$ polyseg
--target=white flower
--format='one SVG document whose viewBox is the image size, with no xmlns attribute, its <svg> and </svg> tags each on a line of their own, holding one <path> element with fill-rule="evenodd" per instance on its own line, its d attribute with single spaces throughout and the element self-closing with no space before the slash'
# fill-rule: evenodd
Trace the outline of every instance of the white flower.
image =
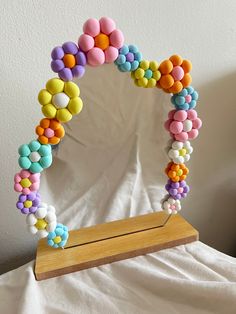
<svg viewBox="0 0 236 314">
<path fill-rule="evenodd" d="M 175 200 L 174 198 L 170 197 L 163 203 L 162 207 L 163 211 L 164 211 L 168 214 L 177 214 L 181 209 L 181 204 L 179 200 Z"/>
<path fill-rule="evenodd" d="M 177 164 L 181 164 L 186 162 L 189 161 L 190 157 L 190 155 L 193 151 L 193 149 L 189 141 L 184 142 L 174 141 L 172 144 L 172 146 L 168 153 L 168 155 L 172 160 L 173 162 Z"/>
<path fill-rule="evenodd" d="M 41 205 L 40 205 L 35 213 L 28 214 L 26 218 L 26 224 L 27 222 L 29 232 L 33 234 L 36 234 L 41 238 L 47 237 L 48 233 L 55 230 L 57 224 L 57 220 L 54 207 L 45 203 L 41 203 Z"/>
</svg>

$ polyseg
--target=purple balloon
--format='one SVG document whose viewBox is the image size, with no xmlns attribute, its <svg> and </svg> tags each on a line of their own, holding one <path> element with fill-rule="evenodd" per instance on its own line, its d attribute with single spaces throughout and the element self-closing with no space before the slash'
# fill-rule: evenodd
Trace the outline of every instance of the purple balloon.
<svg viewBox="0 0 236 314">
<path fill-rule="evenodd" d="M 52 59 L 54 60 L 58 59 L 62 59 L 64 56 L 64 49 L 63 51 L 62 47 L 56 47 L 52 50 L 51 55 Z"/>
<path fill-rule="evenodd" d="M 54 72 L 58 72 L 62 70 L 65 66 L 64 67 L 64 62 L 62 60 L 56 59 L 58 60 L 52 60 L 51 65 L 51 67 Z"/>
<path fill-rule="evenodd" d="M 74 78 L 73 77 L 71 69 L 67 68 L 66 68 L 62 69 L 62 70 L 58 72 L 60 78 L 65 81 L 70 81 Z"/>
<path fill-rule="evenodd" d="M 72 42 L 67 42 L 62 45 L 62 49 L 64 50 L 64 53 L 69 54 L 76 55 L 78 51 L 78 48 L 76 44 Z"/>
</svg>

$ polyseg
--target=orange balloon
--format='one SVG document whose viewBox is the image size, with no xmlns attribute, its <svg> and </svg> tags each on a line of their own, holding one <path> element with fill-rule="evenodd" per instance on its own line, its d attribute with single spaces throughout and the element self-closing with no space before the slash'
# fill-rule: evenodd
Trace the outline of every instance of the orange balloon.
<svg viewBox="0 0 236 314">
<path fill-rule="evenodd" d="M 74 55 L 70 54 L 65 54 L 63 58 L 64 65 L 68 68 L 73 68 L 75 66 L 76 62 Z"/>
<path fill-rule="evenodd" d="M 182 65 L 181 65 L 185 73 L 187 73 L 191 71 L 192 67 L 192 63 L 188 60 L 183 60 Z"/>
<path fill-rule="evenodd" d="M 169 74 L 168 74 L 161 76 L 161 77 L 159 81 L 160 82 L 160 86 L 164 89 L 168 89 L 174 84 L 174 80 L 172 76 Z"/>
<path fill-rule="evenodd" d="M 189 86 L 191 84 L 192 80 L 191 75 L 188 73 L 186 73 L 181 81 L 182 84 L 184 88 Z"/>
<path fill-rule="evenodd" d="M 173 67 L 173 65 L 171 61 L 169 60 L 164 60 L 160 65 L 159 67 L 159 71 L 163 74 L 168 74 L 172 71 Z"/>
<path fill-rule="evenodd" d="M 175 66 L 180 66 L 182 64 L 183 60 L 181 56 L 177 55 L 174 55 L 169 58 L 169 59 L 173 64 Z"/>
<path fill-rule="evenodd" d="M 173 85 L 172 85 L 170 89 L 169 87 L 169 92 L 175 94 L 181 92 L 181 91 L 183 88 L 183 86 L 181 82 L 179 81 L 175 81 Z"/>
<path fill-rule="evenodd" d="M 103 50 L 106 50 L 104 49 L 108 48 L 109 44 L 109 37 L 105 34 L 101 33 L 95 37 L 95 46 Z"/>
</svg>

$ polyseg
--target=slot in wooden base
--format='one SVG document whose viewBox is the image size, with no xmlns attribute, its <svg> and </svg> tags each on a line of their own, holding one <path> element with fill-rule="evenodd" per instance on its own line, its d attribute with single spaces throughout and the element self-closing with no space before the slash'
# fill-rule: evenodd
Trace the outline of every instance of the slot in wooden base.
<svg viewBox="0 0 236 314">
<path fill-rule="evenodd" d="M 198 231 L 193 228 L 185 219 L 178 214 L 171 217 L 165 225 L 168 216 L 163 212 L 153 213 L 121 220 L 106 223 L 71 231 L 67 246 L 63 249 L 54 249 L 48 246 L 45 239 L 40 240 L 38 245 L 35 266 L 35 275 L 37 280 L 42 280 L 81 270 L 129 258 L 154 252 L 179 245 L 189 243 L 198 240 Z"/>
</svg>

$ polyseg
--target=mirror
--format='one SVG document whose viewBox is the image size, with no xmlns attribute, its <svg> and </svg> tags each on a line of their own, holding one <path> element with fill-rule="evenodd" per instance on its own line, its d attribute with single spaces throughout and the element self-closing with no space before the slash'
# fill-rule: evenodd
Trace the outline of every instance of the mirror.
<svg viewBox="0 0 236 314">
<path fill-rule="evenodd" d="M 75 229 L 96 224 L 145 214 L 155 211 L 161 210 L 161 201 L 166 194 L 165 187 L 167 180 L 164 170 L 168 162 L 165 150 L 169 139 L 169 135 L 164 128 L 164 122 L 171 107 L 170 100 L 170 95 L 156 88 L 139 88 L 134 85 L 129 73 L 120 73 L 114 64 L 107 64 L 96 68 L 86 67 L 86 72 L 83 78 L 75 81 L 80 88 L 80 95 L 84 104 L 82 112 L 64 125 L 66 134 L 58 146 L 53 150 L 54 158 L 52 166 L 43 172 L 40 192 L 44 201 L 56 207 L 58 221 L 62 222 L 71 229 Z"/>
</svg>

